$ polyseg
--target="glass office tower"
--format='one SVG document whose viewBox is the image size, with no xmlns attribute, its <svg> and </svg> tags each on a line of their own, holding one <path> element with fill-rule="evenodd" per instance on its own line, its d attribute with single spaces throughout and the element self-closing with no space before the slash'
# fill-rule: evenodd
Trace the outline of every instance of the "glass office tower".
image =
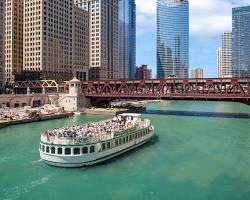
<svg viewBox="0 0 250 200">
<path fill-rule="evenodd" d="M 234 77 L 250 77 L 250 6 L 244 6 L 246 7 L 241 7 L 233 8 L 232 13 L 233 17 L 232 18 L 232 24 L 233 28 L 232 32 L 232 43 L 233 45 L 232 50 L 233 73 Z"/>
<path fill-rule="evenodd" d="M 171 77 L 184 78 L 188 78 L 189 58 L 189 4 L 188 0 L 158 0 L 157 3 L 157 75 L 158 79 L 163 79 Z"/>
<path fill-rule="evenodd" d="M 136 59 L 136 7 L 135 0 L 119 0 L 119 78 L 122 79 L 135 79 Z"/>
</svg>

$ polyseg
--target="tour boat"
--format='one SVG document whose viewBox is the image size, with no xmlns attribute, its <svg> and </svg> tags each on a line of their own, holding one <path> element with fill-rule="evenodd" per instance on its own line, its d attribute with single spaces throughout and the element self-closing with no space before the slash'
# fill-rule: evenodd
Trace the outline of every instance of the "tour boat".
<svg viewBox="0 0 250 200">
<path fill-rule="evenodd" d="M 105 161 L 142 145 L 151 140 L 154 134 L 154 128 L 149 119 L 143 119 L 140 114 L 128 113 L 124 113 L 118 115 L 112 119 L 93 123 L 88 123 L 80 125 L 45 131 L 45 132 L 41 134 L 41 140 L 39 150 L 41 159 L 47 164 L 60 167 L 81 167 L 96 164 Z"/>
</svg>

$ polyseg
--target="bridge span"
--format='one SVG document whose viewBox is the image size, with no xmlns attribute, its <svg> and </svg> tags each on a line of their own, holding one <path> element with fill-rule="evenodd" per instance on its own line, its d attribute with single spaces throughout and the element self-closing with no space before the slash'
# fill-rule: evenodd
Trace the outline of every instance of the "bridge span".
<svg viewBox="0 0 250 200">
<path fill-rule="evenodd" d="M 174 79 L 157 80 L 113 80 L 91 81 L 81 82 L 81 94 L 90 99 L 105 99 L 109 101 L 113 99 L 172 99 L 195 100 L 218 100 L 239 101 L 250 104 L 250 78 L 216 78 L 194 79 Z M 39 81 L 35 81 L 15 82 L 14 88 L 18 91 L 25 92 L 29 86 L 31 91 L 36 93 L 45 92 L 67 93 L 69 86 L 69 82 L 59 83 L 53 80 L 41 80 Z"/>
<path fill-rule="evenodd" d="M 137 98 L 160 99 L 176 99 L 207 100 L 224 100 L 241 101 L 246 103 L 250 103 L 250 78 L 208 78 L 206 79 L 176 79 L 154 80 L 143 80 L 139 81 L 123 80 L 114 80 L 94 81 L 82 82 L 82 91 L 86 97 L 91 98 Z"/>
</svg>

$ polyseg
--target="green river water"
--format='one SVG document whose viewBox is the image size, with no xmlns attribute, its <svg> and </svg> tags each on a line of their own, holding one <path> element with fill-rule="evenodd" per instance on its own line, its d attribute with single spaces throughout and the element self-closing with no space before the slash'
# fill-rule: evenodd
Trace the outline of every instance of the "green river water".
<svg viewBox="0 0 250 200">
<path fill-rule="evenodd" d="M 8 200 L 20 199 L 25 200 L 71 200 L 75 199 L 90 200 L 190 200 L 200 199 L 205 200 L 250 200 L 250 119 L 176 116 L 158 115 L 145 115 L 145 117 L 150 118 L 156 129 L 157 141 L 140 148 L 103 164 L 86 168 L 70 169 L 58 168 L 47 165 L 40 161 L 38 150 L 41 131 L 71 124 L 77 124 L 89 121 L 96 121 L 108 118 L 104 116 L 85 116 L 20 125 L 8 127 L 0 129 L 0 200 Z M 215 112 L 250 113 L 250 106 L 242 104 L 229 102 L 204 102 L 181 101 L 177 102 L 154 104 L 148 105 L 148 109 Z"/>
</svg>

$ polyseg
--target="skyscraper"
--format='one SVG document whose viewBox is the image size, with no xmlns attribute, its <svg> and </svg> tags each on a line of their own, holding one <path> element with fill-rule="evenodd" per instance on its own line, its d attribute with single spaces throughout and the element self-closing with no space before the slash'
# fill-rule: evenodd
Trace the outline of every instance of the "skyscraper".
<svg viewBox="0 0 250 200">
<path fill-rule="evenodd" d="M 5 50 L 6 76 L 7 81 L 12 82 L 16 80 L 26 80 L 53 79 L 61 81 L 72 79 L 75 74 L 81 79 L 87 79 L 88 68 L 89 64 L 89 14 L 88 12 L 73 5 L 73 0 L 65 0 L 60 2 L 47 0 L 6 0 L 6 12 L 5 16 L 6 22 L 5 30 L 6 40 Z"/>
<path fill-rule="evenodd" d="M 16 75 L 21 73 L 23 69 L 23 7 L 24 1 L 22 0 L 6 0 L 5 3 L 5 37 L 5 77 L 7 82 L 13 82 Z"/>
<path fill-rule="evenodd" d="M 73 75 L 80 80 L 85 81 L 89 79 L 88 75 L 89 67 L 89 19 L 89 13 L 85 10 L 76 6 L 73 6 L 73 45 L 72 49 L 73 51 L 72 55 L 73 63 Z"/>
<path fill-rule="evenodd" d="M 217 77 L 220 78 L 222 77 L 222 48 L 218 48 L 217 51 Z"/>
<path fill-rule="evenodd" d="M 91 80 L 114 79 L 118 79 L 118 67 L 119 63 L 118 41 L 119 43 L 118 34 L 118 8 L 119 4 L 118 0 L 74 0 L 74 2 L 77 6 L 86 10 L 89 12 L 90 44 L 90 71 L 89 75 Z"/>
<path fill-rule="evenodd" d="M 220 68 L 216 71 L 218 71 L 218 77 L 221 78 L 225 78 L 234 76 L 232 74 L 232 32 L 223 32 L 222 35 L 222 45 L 220 55 L 217 56 L 217 68 Z M 218 60 L 219 59 L 221 60 Z"/>
<path fill-rule="evenodd" d="M 136 59 L 136 9 L 135 0 L 119 0 L 119 78 L 122 79 L 134 79 L 135 77 Z"/>
<path fill-rule="evenodd" d="M 202 68 L 193 68 L 192 71 L 192 78 L 203 78 L 203 75 L 204 73 Z"/>
<path fill-rule="evenodd" d="M 236 77 L 250 77 L 250 6 L 244 6 L 246 7 L 241 7 L 233 8 L 232 13 L 232 31 L 233 46 L 232 48 L 233 54 L 232 52 L 233 58 L 232 56 L 233 68 L 233 75 Z"/>
<path fill-rule="evenodd" d="M 42 78 L 47 79 L 66 80 L 72 78 L 72 27 L 73 5 L 70 0 L 62 1 L 57 6 L 53 1 L 45 0 L 42 1 L 38 0 L 28 1 L 30 0 L 24 0 L 24 34 L 23 42 L 24 46 L 23 59 L 23 67 L 24 71 L 42 73 Z"/>
<path fill-rule="evenodd" d="M 3 91 L 5 81 L 4 74 L 4 65 L 5 67 L 4 59 L 5 61 L 4 54 L 4 30 L 5 24 L 4 22 L 5 16 L 4 17 L 5 12 L 5 0 L 0 0 L 0 93 L 4 92 Z"/>
<path fill-rule="evenodd" d="M 160 79 L 171 77 L 186 78 L 188 77 L 189 59 L 189 4 L 188 0 L 158 0 L 157 3 L 157 77 Z"/>
<path fill-rule="evenodd" d="M 136 72 L 135 79 L 138 80 L 148 80 L 152 79 L 152 69 L 151 69 L 146 65 L 143 64 L 143 65 L 136 67 Z"/>
</svg>

